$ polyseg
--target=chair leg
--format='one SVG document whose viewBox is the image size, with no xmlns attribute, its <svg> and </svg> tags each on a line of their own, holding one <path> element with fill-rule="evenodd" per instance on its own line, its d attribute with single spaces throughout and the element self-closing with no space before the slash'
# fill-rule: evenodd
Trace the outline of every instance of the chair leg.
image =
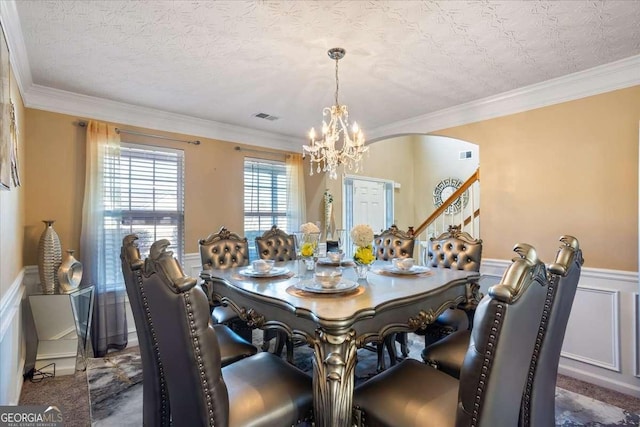
<svg viewBox="0 0 640 427">
<path fill-rule="evenodd" d="M 376 344 L 377 356 L 377 372 L 381 372 L 387 369 L 386 368 L 384 353 L 384 342 L 381 342 Z"/>
<path fill-rule="evenodd" d="M 284 340 L 286 344 L 286 358 L 288 363 L 293 364 L 294 364 L 293 349 L 294 351 L 294 343 L 292 338 L 287 336 L 285 340 Z"/>
<path fill-rule="evenodd" d="M 395 341 L 396 341 L 400 344 L 400 348 L 402 356 L 406 359 L 409 355 L 408 336 L 407 332 L 396 333 L 396 337 Z"/>
<path fill-rule="evenodd" d="M 396 338 L 396 334 L 391 334 L 393 335 L 386 336 L 384 341 L 384 345 L 386 348 L 389 355 L 390 361 L 390 366 L 394 366 L 397 362 L 398 359 L 396 346 L 395 345 Z"/>
</svg>

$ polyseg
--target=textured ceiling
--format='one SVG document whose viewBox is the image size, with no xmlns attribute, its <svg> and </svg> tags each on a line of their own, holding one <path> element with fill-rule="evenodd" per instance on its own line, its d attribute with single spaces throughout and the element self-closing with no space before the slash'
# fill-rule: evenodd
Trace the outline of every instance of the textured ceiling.
<svg viewBox="0 0 640 427">
<path fill-rule="evenodd" d="M 335 87 L 333 61 L 325 54 L 328 48 L 339 46 L 348 50 L 340 64 L 340 101 L 348 106 L 352 117 L 366 130 L 370 129 L 640 54 L 640 1 L 440 1 L 21 1 L 16 3 L 33 81 L 38 85 L 301 138 L 311 126 L 320 126 L 322 107 L 332 104 Z M 281 118 L 275 122 L 251 116 L 261 111 Z"/>
</svg>

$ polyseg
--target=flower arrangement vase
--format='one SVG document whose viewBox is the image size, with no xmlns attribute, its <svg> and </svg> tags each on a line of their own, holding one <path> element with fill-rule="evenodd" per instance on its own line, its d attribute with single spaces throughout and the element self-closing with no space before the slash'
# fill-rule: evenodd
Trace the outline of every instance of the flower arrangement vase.
<svg viewBox="0 0 640 427">
<path fill-rule="evenodd" d="M 38 248 L 38 263 L 40 282 L 43 294 L 53 294 L 59 292 L 59 282 L 57 273 L 62 261 L 62 254 L 60 241 L 57 233 L 53 228 L 54 220 L 42 220 L 45 224 L 45 228 L 40 238 Z"/>
<path fill-rule="evenodd" d="M 366 279 L 367 278 L 367 274 L 370 268 L 370 265 L 366 264 L 361 264 L 355 263 L 354 267 L 358 280 Z"/>
</svg>

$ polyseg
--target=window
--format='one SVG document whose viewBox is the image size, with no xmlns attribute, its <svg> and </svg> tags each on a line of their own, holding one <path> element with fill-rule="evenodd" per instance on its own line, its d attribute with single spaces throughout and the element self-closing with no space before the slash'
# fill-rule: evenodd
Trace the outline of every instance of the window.
<svg viewBox="0 0 640 427">
<path fill-rule="evenodd" d="M 255 239 L 276 224 L 279 228 L 288 232 L 287 209 L 287 176 L 285 163 L 283 162 L 245 158 L 244 167 L 244 232 L 249 243 L 251 260 L 258 258 L 255 246 Z"/>
<path fill-rule="evenodd" d="M 160 239 L 168 239 L 171 243 L 171 249 L 178 260 L 182 261 L 184 246 L 184 154 L 182 150 L 178 150 L 122 143 L 119 156 L 106 154 L 104 161 L 104 230 L 105 234 L 104 245 L 106 277 L 107 283 L 112 286 L 124 286 L 119 255 L 123 236 L 134 233 L 139 236 L 138 244 L 142 258 L 146 257 L 153 242 Z"/>
</svg>

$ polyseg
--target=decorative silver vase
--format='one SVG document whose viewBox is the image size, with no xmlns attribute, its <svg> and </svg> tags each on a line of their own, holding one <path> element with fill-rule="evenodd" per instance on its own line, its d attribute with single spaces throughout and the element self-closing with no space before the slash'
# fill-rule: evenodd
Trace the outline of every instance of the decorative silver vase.
<svg viewBox="0 0 640 427">
<path fill-rule="evenodd" d="M 75 250 L 67 250 L 67 255 L 59 267 L 57 274 L 61 293 L 68 293 L 76 289 L 80 284 L 83 272 L 82 264 L 73 256 Z"/>
<path fill-rule="evenodd" d="M 57 275 L 58 270 L 61 264 L 62 256 L 60 241 L 56 232 L 53 228 L 54 220 L 42 220 L 45 224 L 45 229 L 40 238 L 38 248 L 38 263 L 40 282 L 42 288 L 42 292 L 46 294 L 53 294 L 58 292 L 59 288 L 59 281 Z"/>
</svg>

